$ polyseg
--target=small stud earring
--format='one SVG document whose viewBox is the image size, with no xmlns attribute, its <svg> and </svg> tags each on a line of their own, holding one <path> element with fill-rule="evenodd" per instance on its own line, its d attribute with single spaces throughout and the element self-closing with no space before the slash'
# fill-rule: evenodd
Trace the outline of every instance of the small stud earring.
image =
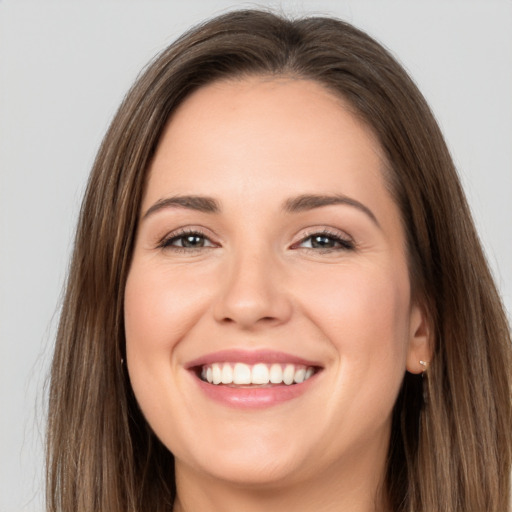
<svg viewBox="0 0 512 512">
<path fill-rule="evenodd" d="M 425 361 L 420 360 L 419 363 L 424 367 L 423 372 L 423 373 L 427 371 L 428 367 L 428 365 L 429 363 Z"/>
</svg>

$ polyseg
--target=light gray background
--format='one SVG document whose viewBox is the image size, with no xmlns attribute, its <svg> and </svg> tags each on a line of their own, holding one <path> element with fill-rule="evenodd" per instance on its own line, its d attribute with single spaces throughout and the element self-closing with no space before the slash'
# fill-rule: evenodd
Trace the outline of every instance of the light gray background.
<svg viewBox="0 0 512 512">
<path fill-rule="evenodd" d="M 58 314 L 58 303 L 66 271 L 76 217 L 86 178 L 102 136 L 123 95 L 143 65 L 156 53 L 192 24 L 234 6 L 275 5 L 292 14 L 319 13 L 338 15 L 364 29 L 391 49 L 412 74 L 435 112 L 461 174 L 483 242 L 510 315 L 512 304 L 512 8 L 511 0 L 365 1 L 294 1 L 247 3 L 224 1 L 70 1 L 0 1 L 0 493 L 0 512 L 42 511 L 42 441 L 44 426 L 44 388 Z"/>
</svg>

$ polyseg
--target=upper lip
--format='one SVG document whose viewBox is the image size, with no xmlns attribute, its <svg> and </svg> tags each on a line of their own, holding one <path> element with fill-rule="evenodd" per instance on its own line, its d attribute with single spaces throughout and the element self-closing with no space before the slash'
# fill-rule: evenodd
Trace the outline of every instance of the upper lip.
<svg viewBox="0 0 512 512">
<path fill-rule="evenodd" d="M 228 349 L 203 355 L 191 361 L 186 364 L 187 369 L 191 369 L 210 364 L 224 362 L 239 362 L 251 365 L 262 363 L 270 364 L 274 363 L 303 365 L 309 367 L 319 367 L 323 366 L 319 362 L 307 359 L 283 352 L 270 350 L 252 350 L 252 351 L 236 349 Z"/>
</svg>

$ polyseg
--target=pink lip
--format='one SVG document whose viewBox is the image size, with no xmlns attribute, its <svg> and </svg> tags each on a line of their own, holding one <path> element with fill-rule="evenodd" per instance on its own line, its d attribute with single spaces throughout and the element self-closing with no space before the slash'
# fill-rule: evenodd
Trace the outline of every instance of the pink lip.
<svg viewBox="0 0 512 512">
<path fill-rule="evenodd" d="M 322 367 L 318 363 L 285 353 L 265 350 L 252 351 L 232 350 L 225 350 L 202 356 L 188 363 L 186 367 L 192 375 L 200 390 L 210 399 L 229 407 L 245 409 L 255 409 L 271 407 L 296 398 L 306 393 L 317 380 L 318 373 L 302 383 L 289 385 L 284 384 L 267 387 L 231 387 L 227 385 L 216 385 L 205 382 L 199 378 L 198 369 L 202 366 L 218 362 L 240 362 L 248 364 L 264 363 L 268 364 L 277 363 L 288 363 L 316 367 Z"/>
<path fill-rule="evenodd" d="M 304 359 L 287 353 L 267 350 L 262 350 L 250 351 L 233 349 L 220 351 L 204 355 L 186 364 L 186 368 L 189 369 L 214 363 L 225 362 L 240 362 L 251 365 L 259 363 L 267 363 L 265 364 L 280 363 L 285 364 L 287 363 L 308 366 L 320 367 L 321 366 L 318 362 Z"/>
<path fill-rule="evenodd" d="M 205 382 L 196 376 L 194 378 L 202 392 L 209 398 L 224 405 L 235 408 L 250 409 L 256 409 L 274 406 L 298 397 L 306 393 L 314 383 L 318 374 L 315 374 L 309 379 L 300 384 L 286 385 L 284 384 L 271 387 L 253 388 L 239 388 L 222 385 L 216 385 Z"/>
</svg>

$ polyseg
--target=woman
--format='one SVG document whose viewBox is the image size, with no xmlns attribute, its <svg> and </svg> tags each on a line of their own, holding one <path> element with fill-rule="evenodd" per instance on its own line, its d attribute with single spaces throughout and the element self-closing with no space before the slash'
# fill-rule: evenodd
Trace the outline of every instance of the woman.
<svg viewBox="0 0 512 512">
<path fill-rule="evenodd" d="M 239 11 L 216 18 L 184 35 L 150 65 L 125 98 L 99 151 L 84 199 L 52 370 L 48 435 L 48 510 L 226 510 L 503 511 L 509 508 L 511 455 L 510 336 L 504 312 L 485 261 L 454 167 L 439 129 L 421 94 L 395 60 L 369 36 L 342 22 L 321 17 L 290 21 L 262 11 Z"/>
</svg>

